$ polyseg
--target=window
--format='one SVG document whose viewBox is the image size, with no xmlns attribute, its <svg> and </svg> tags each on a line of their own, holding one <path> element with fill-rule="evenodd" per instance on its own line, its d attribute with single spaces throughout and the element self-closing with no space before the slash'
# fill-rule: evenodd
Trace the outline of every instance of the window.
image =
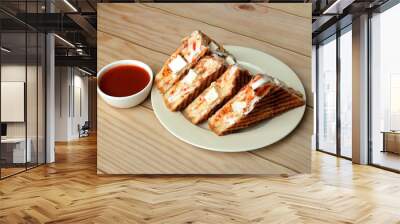
<svg viewBox="0 0 400 224">
<path fill-rule="evenodd" d="M 318 69 L 317 73 L 318 79 L 317 95 L 318 99 L 317 107 L 318 118 L 317 149 L 332 153 L 336 153 L 336 132 L 337 134 L 336 125 L 336 76 L 337 78 L 336 69 L 336 37 L 334 36 L 319 45 L 317 52 L 318 56 Z"/>
<path fill-rule="evenodd" d="M 348 158 L 352 158 L 352 27 L 350 24 L 339 32 L 318 45 L 317 56 L 317 117 L 318 115 L 317 124 L 317 149 L 326 152 L 334 154 L 343 157 Z"/>
<path fill-rule="evenodd" d="M 400 102 L 399 98 L 400 94 L 400 65 L 398 56 L 400 51 L 400 34 L 398 31 L 398 23 L 400 20 L 400 6 L 399 4 L 381 13 L 374 14 L 371 20 L 371 76 L 370 119 L 371 123 L 370 128 L 370 137 L 372 142 L 370 154 L 370 161 L 373 164 L 400 171 Z"/>
<path fill-rule="evenodd" d="M 389 122 L 390 126 L 390 130 L 400 130 L 400 101 L 398 97 L 400 96 L 400 73 L 393 73 L 395 74 L 390 74 L 390 118 L 389 116 L 390 121 Z"/>
<path fill-rule="evenodd" d="M 1 117 L 0 121 L 2 129 L 1 133 L 2 137 L 0 147 L 0 179 L 10 176 L 45 163 L 45 117 L 45 60 L 46 56 L 45 47 L 46 41 L 45 34 L 33 28 L 27 26 L 7 14 L 0 12 L 0 17 L 10 22 L 9 24 L 20 24 L 11 26 L 5 23 L 0 24 L 0 90 L 1 94 L 0 101 L 0 114 L 7 115 Z M 18 3 L 20 16 L 24 13 L 36 13 L 40 12 L 40 6 L 45 3 L 42 1 L 21 2 Z M 5 6 L 11 3 L 1 1 L 0 6 Z"/>
<path fill-rule="evenodd" d="M 352 38 L 351 25 L 343 30 L 340 39 L 340 155 L 345 157 L 352 158 Z"/>
</svg>

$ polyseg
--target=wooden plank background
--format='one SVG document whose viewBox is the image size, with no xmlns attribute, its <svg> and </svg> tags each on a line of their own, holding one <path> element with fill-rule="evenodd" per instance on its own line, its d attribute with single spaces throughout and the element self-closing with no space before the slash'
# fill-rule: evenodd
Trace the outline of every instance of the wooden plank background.
<svg viewBox="0 0 400 224">
<path fill-rule="evenodd" d="M 307 108 L 303 120 L 295 131 L 284 139 L 268 147 L 249 152 L 233 153 L 219 153 L 196 148 L 177 139 L 159 123 L 152 110 L 150 99 L 136 107 L 128 109 L 117 109 L 109 106 L 98 97 L 98 118 L 97 169 L 99 174 L 285 174 L 290 175 L 310 171 L 311 153 L 311 138 L 313 126 L 313 100 L 311 90 L 311 4 L 297 4 L 239 3 L 219 4 L 215 3 L 199 4 L 184 4 L 180 3 L 162 4 L 153 3 L 141 4 L 109 4 L 98 4 L 98 69 L 115 60 L 128 59 L 137 59 L 149 64 L 155 73 L 159 71 L 163 63 L 179 44 L 181 39 L 195 30 L 201 30 L 222 44 L 237 45 L 254 48 L 268 53 L 283 61 L 295 71 L 300 78 L 306 90 L 307 100 Z"/>
</svg>

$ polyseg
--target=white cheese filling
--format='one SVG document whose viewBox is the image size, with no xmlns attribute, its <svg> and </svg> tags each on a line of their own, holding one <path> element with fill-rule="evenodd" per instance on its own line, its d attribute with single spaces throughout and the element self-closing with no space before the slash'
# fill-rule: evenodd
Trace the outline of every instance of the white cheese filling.
<svg viewBox="0 0 400 224">
<path fill-rule="evenodd" d="M 215 88 L 211 88 L 205 95 L 204 97 L 207 102 L 210 103 L 214 101 L 218 98 L 218 93 Z"/>
<path fill-rule="evenodd" d="M 182 80 L 182 82 L 188 85 L 192 84 L 195 79 L 196 79 L 197 75 L 197 73 L 192 69 L 190 69 L 188 73 Z"/>
<path fill-rule="evenodd" d="M 175 101 L 183 94 L 179 93 L 175 92 L 175 93 L 171 95 L 168 97 L 168 101 L 171 102 Z"/>
<path fill-rule="evenodd" d="M 189 51 L 199 51 L 200 49 L 201 43 L 199 38 L 195 37 L 191 37 L 188 41 L 188 47 Z"/>
<path fill-rule="evenodd" d="M 183 88 L 185 89 L 181 89 L 181 91 L 176 90 L 175 92 L 168 97 L 168 101 L 171 102 L 173 102 L 177 100 L 185 94 L 191 90 L 191 88 Z"/>
<path fill-rule="evenodd" d="M 173 74 L 175 74 L 182 70 L 187 64 L 187 63 L 179 54 L 176 58 L 171 61 L 168 65 L 171 70 Z"/>
<path fill-rule="evenodd" d="M 237 121 L 235 120 L 238 120 L 233 117 L 225 117 L 224 120 L 224 122 L 230 125 L 232 125 Z"/>
<path fill-rule="evenodd" d="M 213 73 L 215 71 L 221 66 L 217 60 L 213 58 L 210 58 L 206 60 L 203 66 L 205 69 L 206 67 L 206 72 L 202 73 L 208 75 L 208 73 Z"/>
<path fill-rule="evenodd" d="M 200 50 L 199 48 L 199 50 L 191 51 L 190 52 L 188 56 L 187 57 L 188 61 L 193 62 L 195 57 L 199 54 Z"/>
<path fill-rule="evenodd" d="M 255 90 L 263 85 L 268 82 L 271 81 L 271 78 L 267 76 L 262 76 L 262 78 L 258 80 L 251 84 L 251 88 L 254 90 Z"/>
<path fill-rule="evenodd" d="M 229 73 L 229 77 L 228 75 L 229 78 L 233 77 L 233 76 L 236 72 L 238 69 L 238 67 L 237 66 L 233 66 L 230 70 Z"/>
<path fill-rule="evenodd" d="M 243 112 L 243 111 L 246 107 L 246 102 L 242 101 L 237 101 L 239 102 L 233 102 L 232 105 L 232 110 L 237 113 L 239 113 Z"/>
<path fill-rule="evenodd" d="M 256 103 L 262 98 L 260 97 L 255 96 L 250 103 L 247 111 L 244 112 L 245 116 L 246 115 L 251 112 L 254 108 Z"/>
<path fill-rule="evenodd" d="M 188 41 L 188 53 L 190 53 L 186 56 L 185 56 L 189 62 L 193 62 L 195 60 L 193 60 L 201 51 L 202 44 L 201 42 L 201 38 L 199 37 L 191 37 Z"/>
</svg>

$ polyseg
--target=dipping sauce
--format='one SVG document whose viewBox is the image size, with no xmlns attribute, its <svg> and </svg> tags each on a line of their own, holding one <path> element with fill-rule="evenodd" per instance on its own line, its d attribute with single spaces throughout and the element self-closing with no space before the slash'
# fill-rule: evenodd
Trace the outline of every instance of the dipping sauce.
<svg viewBox="0 0 400 224">
<path fill-rule="evenodd" d="M 99 87 L 105 94 L 116 97 L 123 97 L 132 95 L 139 92 L 145 88 L 150 81 L 150 77 L 147 71 L 141 67 L 132 65 L 120 65 L 106 71 L 100 78 L 99 83 Z"/>
</svg>

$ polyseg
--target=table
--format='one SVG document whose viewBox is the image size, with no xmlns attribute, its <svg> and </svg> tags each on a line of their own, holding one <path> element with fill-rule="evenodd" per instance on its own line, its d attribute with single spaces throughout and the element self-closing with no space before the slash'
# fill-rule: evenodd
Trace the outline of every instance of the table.
<svg viewBox="0 0 400 224">
<path fill-rule="evenodd" d="M 283 140 L 268 147 L 249 152 L 231 153 L 212 152 L 194 147 L 179 140 L 162 127 L 153 113 L 150 98 L 137 107 L 126 109 L 116 109 L 108 105 L 98 96 L 98 112 L 97 167 L 98 174 L 255 174 L 290 175 L 310 172 L 311 152 L 311 138 L 313 130 L 313 103 L 311 87 L 311 4 L 230 3 L 226 4 L 217 3 L 197 4 L 167 3 L 159 4 L 155 3 L 137 4 L 99 3 L 98 8 L 98 61 L 98 69 L 115 60 L 128 59 L 137 59 L 149 64 L 155 73 L 159 71 L 163 63 L 179 44 L 182 38 L 198 28 L 222 44 L 246 46 L 266 52 L 281 60 L 291 67 L 299 76 L 306 90 L 307 102 L 307 109 L 302 121 L 295 131 Z"/>
<path fill-rule="evenodd" d="M 2 153 L 5 152 L 10 151 L 11 154 L 12 152 L 12 160 L 8 162 L 10 163 L 18 164 L 21 163 L 30 162 L 31 160 L 31 146 L 32 142 L 30 138 L 27 138 L 25 142 L 25 139 L 26 138 L 4 138 L 6 139 L 1 139 L 1 144 L 7 147 L 6 149 L 2 148 Z M 11 149 L 8 148 L 9 145 L 13 145 L 15 146 Z M 25 151 L 25 143 L 26 142 L 28 143 L 26 149 L 26 154 Z M 3 155 L 2 156 L 4 159 Z"/>
<path fill-rule="evenodd" d="M 382 152 L 390 152 L 398 154 L 400 154 L 400 132 L 398 131 L 381 131 L 381 132 L 383 135 L 383 147 Z"/>
</svg>

